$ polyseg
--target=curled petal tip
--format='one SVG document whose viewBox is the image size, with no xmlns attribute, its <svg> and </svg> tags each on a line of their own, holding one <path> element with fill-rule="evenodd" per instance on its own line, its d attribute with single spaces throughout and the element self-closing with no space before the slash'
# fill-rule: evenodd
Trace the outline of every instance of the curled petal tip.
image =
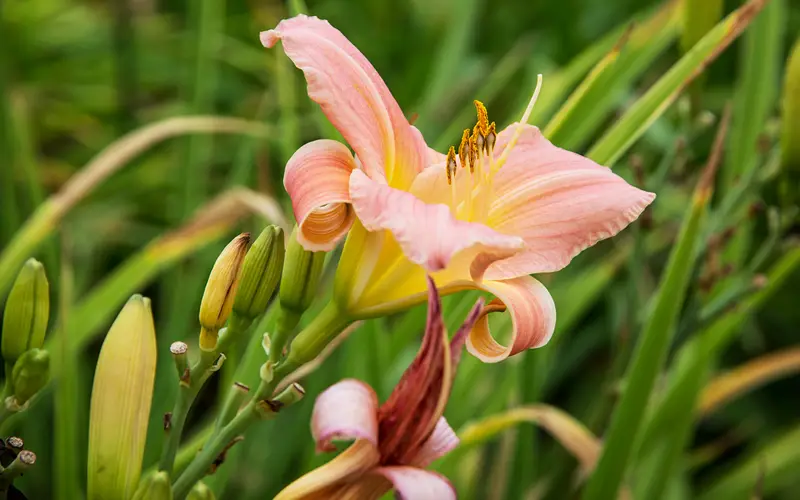
<svg viewBox="0 0 800 500">
<path fill-rule="evenodd" d="M 280 38 L 280 34 L 276 29 L 271 29 L 260 33 L 260 40 L 263 46 L 267 48 L 271 48 L 277 43 Z"/>
</svg>

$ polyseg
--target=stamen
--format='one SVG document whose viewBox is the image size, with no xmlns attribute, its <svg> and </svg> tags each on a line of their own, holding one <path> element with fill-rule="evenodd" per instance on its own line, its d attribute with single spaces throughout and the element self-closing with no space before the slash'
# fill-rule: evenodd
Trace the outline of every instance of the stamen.
<svg viewBox="0 0 800 500">
<path fill-rule="evenodd" d="M 476 127 L 484 136 L 487 134 L 489 122 L 488 121 L 488 113 L 486 108 L 482 102 L 474 99 L 474 104 L 476 108 L 478 117 Z"/>
<path fill-rule="evenodd" d="M 511 139 L 507 144 L 502 154 L 495 163 L 493 173 L 502 168 L 511 151 L 515 146 L 522 134 L 524 127 L 528 122 L 534 106 L 538 98 L 542 86 L 543 78 L 540 73 L 537 77 L 537 85 L 532 97 L 525 110 L 522 117 L 517 125 L 513 135 Z"/>
<path fill-rule="evenodd" d="M 458 154 L 461 164 L 462 169 L 469 165 L 471 171 L 474 169 L 470 161 L 471 157 L 470 130 L 466 128 L 463 132 Z"/>
<path fill-rule="evenodd" d="M 451 146 L 447 154 L 446 167 L 446 172 L 447 176 L 448 184 L 452 184 L 453 182 L 457 167 L 455 150 L 453 146 Z"/>
<path fill-rule="evenodd" d="M 457 171 L 457 166 L 455 149 L 452 145 L 448 150 L 446 166 L 448 182 L 451 188 L 451 205 L 455 208 L 457 207 L 456 203 L 457 199 L 457 188 L 455 178 Z"/>
<path fill-rule="evenodd" d="M 496 123 L 492 121 L 489 126 L 485 141 L 486 143 L 486 151 L 488 155 L 495 145 L 497 136 L 496 131 Z"/>
</svg>

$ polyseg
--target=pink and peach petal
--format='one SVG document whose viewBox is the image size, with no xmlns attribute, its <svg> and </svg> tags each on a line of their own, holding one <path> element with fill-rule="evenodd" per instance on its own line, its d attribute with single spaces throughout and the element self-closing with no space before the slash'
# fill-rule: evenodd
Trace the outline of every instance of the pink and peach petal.
<svg viewBox="0 0 800 500">
<path fill-rule="evenodd" d="M 377 466 L 380 458 L 377 450 L 373 444 L 366 440 L 359 439 L 344 451 L 329 462 L 297 479 L 281 491 L 273 500 L 306 500 L 320 498 L 324 498 L 323 494 L 335 491 L 337 486 L 346 484 L 357 480 Z"/>
<path fill-rule="evenodd" d="M 347 147 L 337 141 L 327 140 L 317 140 L 304 145 L 295 152 L 287 164 L 284 176 L 284 185 L 292 201 L 293 210 L 298 223 L 298 240 L 307 251 L 330 251 L 346 235 L 353 223 L 355 216 L 350 205 L 349 184 L 349 176 L 356 167 L 355 161 Z"/>
<path fill-rule="evenodd" d="M 527 349 L 541 347 L 548 342 L 554 331 L 556 316 L 555 305 L 551 296 L 547 290 L 539 281 L 528 275 L 513 279 L 501 281 L 483 281 L 479 287 L 493 294 L 497 298 L 484 308 L 484 314 L 477 322 L 467 341 L 467 350 L 482 361 L 491 363 L 498 362 Z M 510 346 L 504 346 L 498 343 L 490 332 L 488 318 L 489 312 L 500 312 L 505 310 L 511 314 L 513 332 Z"/>
<path fill-rule="evenodd" d="M 373 473 L 381 475 L 393 483 L 397 498 L 401 500 L 456 500 L 457 496 L 454 488 L 447 478 L 439 474 L 414 467 L 404 466 L 389 466 L 376 468 Z"/>
<path fill-rule="evenodd" d="M 378 401 L 377 396 L 374 391 L 369 385 L 354 379 L 345 379 L 333 385 L 317 397 L 313 410 L 311 425 L 312 434 L 315 440 L 317 451 L 335 451 L 334 440 L 360 439 L 371 443 L 374 447 L 378 447 L 378 423 L 377 419 Z"/>
<path fill-rule="evenodd" d="M 582 156 L 556 147 L 547 140 L 536 127 L 526 125 L 522 136 L 503 167 L 494 178 L 495 198 L 490 208 L 487 224 L 503 233 L 520 235 L 526 242 L 526 249 L 508 258 L 494 261 L 486 267 L 484 278 L 490 280 L 507 279 L 530 274 L 558 271 L 567 265 L 576 254 L 601 240 L 612 237 L 637 218 L 654 199 L 654 194 L 635 188 L 610 170 Z M 513 132 L 516 123 L 499 134 L 497 150 L 500 155 Z"/>
<path fill-rule="evenodd" d="M 445 417 L 440 417 L 433 431 L 429 437 L 419 449 L 409 465 L 424 468 L 434 461 L 456 448 L 459 443 L 459 440 L 455 432 L 447 422 Z"/>
<path fill-rule="evenodd" d="M 368 231 L 389 230 L 409 260 L 431 272 L 443 270 L 455 254 L 466 249 L 479 246 L 509 255 L 520 250 L 524 244 L 520 238 L 499 233 L 482 224 L 466 222 L 455 219 L 447 206 L 442 204 L 428 205 L 410 193 L 398 190 L 370 179 L 362 172 L 354 170 L 350 178 L 350 195 L 357 216 Z"/>
<path fill-rule="evenodd" d="M 314 17 L 300 15 L 280 22 L 276 28 L 261 33 L 261 43 L 269 49 L 281 39 L 285 53 L 306 76 L 309 97 L 319 104 L 329 120 L 343 135 L 363 164 L 366 172 L 373 178 L 392 179 L 394 169 L 406 169 L 411 172 L 405 176 L 410 178 L 423 168 L 426 155 L 424 144 L 414 132 L 380 76 L 371 64 L 345 36 L 327 22 Z"/>
</svg>

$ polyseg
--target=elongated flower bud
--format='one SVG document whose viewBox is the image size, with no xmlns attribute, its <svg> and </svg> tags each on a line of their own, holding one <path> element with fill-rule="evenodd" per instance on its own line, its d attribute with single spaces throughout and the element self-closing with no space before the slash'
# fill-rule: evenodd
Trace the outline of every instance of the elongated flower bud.
<svg viewBox="0 0 800 500">
<path fill-rule="evenodd" d="M 310 252 L 305 250 L 297 240 L 296 236 L 297 228 L 295 228 L 287 244 L 285 264 L 279 292 L 280 304 L 282 309 L 291 311 L 297 314 L 301 314 L 308 308 L 316 294 L 324 263 L 325 252 Z"/>
<path fill-rule="evenodd" d="M 153 391 L 157 355 L 155 332 L 149 299 L 134 294 L 126 304 L 112 325 L 103 343 L 95 372 L 91 401 L 88 458 L 88 500 L 94 500 L 117 498 L 130 498 L 136 489 L 140 476 Z"/>
<path fill-rule="evenodd" d="M 250 239 L 249 233 L 243 233 L 232 240 L 223 250 L 215 262 L 206 285 L 200 307 L 199 320 L 201 326 L 200 343 L 201 349 L 208 351 L 213 350 L 216 346 L 219 331 L 225 324 L 232 310 L 235 296 L 238 288 L 242 266 Z"/>
<path fill-rule="evenodd" d="M 2 355 L 8 365 L 12 366 L 23 353 L 33 348 L 40 348 L 43 344 L 49 316 L 49 286 L 43 265 L 35 259 L 29 259 L 22 268 L 7 299 L 3 321 L 2 348 Z"/>
<path fill-rule="evenodd" d="M 173 496 L 169 476 L 165 471 L 157 471 L 147 475 L 146 477 L 142 479 L 131 500 L 172 500 Z"/>
<path fill-rule="evenodd" d="M 197 482 L 189 493 L 186 498 L 186 500 L 215 500 L 215 496 L 212 490 L 206 485 L 202 482 Z"/>
<path fill-rule="evenodd" d="M 46 351 L 38 349 L 31 349 L 18 358 L 13 368 L 12 375 L 13 397 L 13 402 L 9 402 L 13 406 L 22 407 L 37 393 L 46 385 L 49 379 L 50 361 L 50 356 Z"/>
<path fill-rule="evenodd" d="M 280 281 L 285 253 L 284 233 L 280 227 L 272 225 L 265 228 L 253 244 L 247 253 L 242 268 L 240 281 L 233 308 L 234 314 L 240 316 L 249 323 L 266 310 L 268 303 Z"/>
</svg>

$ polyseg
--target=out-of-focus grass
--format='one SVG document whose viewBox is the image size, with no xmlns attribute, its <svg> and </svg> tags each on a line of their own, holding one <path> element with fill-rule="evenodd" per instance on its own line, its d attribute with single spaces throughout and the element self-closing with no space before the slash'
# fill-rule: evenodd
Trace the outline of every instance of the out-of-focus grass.
<svg viewBox="0 0 800 500">
<path fill-rule="evenodd" d="M 441 151 L 472 123 L 472 98 L 483 99 L 499 124 L 515 121 L 533 89 L 531 76 L 543 72 L 545 86 L 532 120 L 558 145 L 587 152 L 636 184 L 658 192 L 657 201 L 631 229 L 583 254 L 558 275 L 540 277 L 553 292 L 559 315 L 556 335 L 548 346 L 494 366 L 464 356 L 446 416 L 472 446 L 438 463 L 465 498 L 580 498 L 585 480 L 568 447 L 523 423 L 511 447 L 489 439 L 493 422 L 537 421 L 553 406 L 608 442 L 608 457 L 599 449 L 601 476 L 589 477 L 589 496 L 624 487 L 639 494 L 708 499 L 753 496 L 788 500 L 800 485 L 794 471 L 800 463 L 796 412 L 790 402 L 799 382 L 796 374 L 734 397 L 700 419 L 705 386 L 720 371 L 796 346 L 798 268 L 796 163 L 795 71 L 786 71 L 786 58 L 800 28 L 800 9 L 791 2 L 771 0 L 736 42 L 744 11 L 713 25 L 746 2 L 567 0 L 556 2 L 430 0 L 425 2 L 315 1 L 268 2 L 115 0 L 106 7 L 83 0 L 3 1 L 0 26 L 0 304 L 20 262 L 33 255 L 44 261 L 55 285 L 50 349 L 68 355 L 49 391 L 20 419 L 9 421 L 5 432 L 29 433 L 40 461 L 18 484 L 32 498 L 55 498 L 55 490 L 85 491 L 85 458 L 90 380 L 99 345 L 95 333 L 105 331 L 128 295 L 139 291 L 152 296 L 160 354 L 144 468 L 151 467 L 160 451 L 162 413 L 171 407 L 176 375 L 163 347 L 196 334 L 196 306 L 213 257 L 213 250 L 228 233 L 257 229 L 289 203 L 281 187 L 283 165 L 296 146 L 314 138 L 337 136 L 305 95 L 304 79 L 279 50 L 263 51 L 257 34 L 290 13 L 304 12 L 329 19 L 371 59 L 409 117 L 416 112 L 427 141 Z M 366 322 L 303 381 L 309 396 L 280 419 L 251 429 L 208 483 L 221 498 L 265 498 L 328 457 L 315 456 L 308 426 L 314 395 L 345 375 L 367 380 L 384 399 L 416 351 L 424 319 L 423 306 L 406 313 Z M 126 168 L 70 198 L 53 213 L 51 198 L 104 148 L 135 128 L 191 112 L 239 118 L 229 135 L 160 136 L 124 158 Z M 675 244 L 701 168 L 710 155 L 713 127 L 727 102 L 733 102 L 732 126 L 718 186 L 693 252 Z M 211 383 L 193 412 L 179 470 L 197 447 L 228 384 Z M 262 355 L 259 336 L 272 327 L 270 314 L 250 330 L 254 338 L 221 379 L 255 384 Z M 681 251 L 686 292 L 665 297 L 659 279 L 677 273 L 667 257 Z M 477 293 L 445 298 L 446 321 L 451 330 L 464 318 Z M 492 491 L 482 470 L 494 470 L 505 484 Z M 691 107 L 681 91 L 703 69 L 702 85 L 691 86 Z M 697 463 L 692 456 L 713 444 L 714 456 Z M 210 219 L 215 202 L 239 199 Z M 508 319 L 497 319 L 495 331 L 508 330 Z M 606 490 L 597 485 L 611 479 L 615 485 Z M 650 481 L 665 466 L 670 474 Z M 55 421 L 53 436 L 42 435 Z"/>
</svg>

